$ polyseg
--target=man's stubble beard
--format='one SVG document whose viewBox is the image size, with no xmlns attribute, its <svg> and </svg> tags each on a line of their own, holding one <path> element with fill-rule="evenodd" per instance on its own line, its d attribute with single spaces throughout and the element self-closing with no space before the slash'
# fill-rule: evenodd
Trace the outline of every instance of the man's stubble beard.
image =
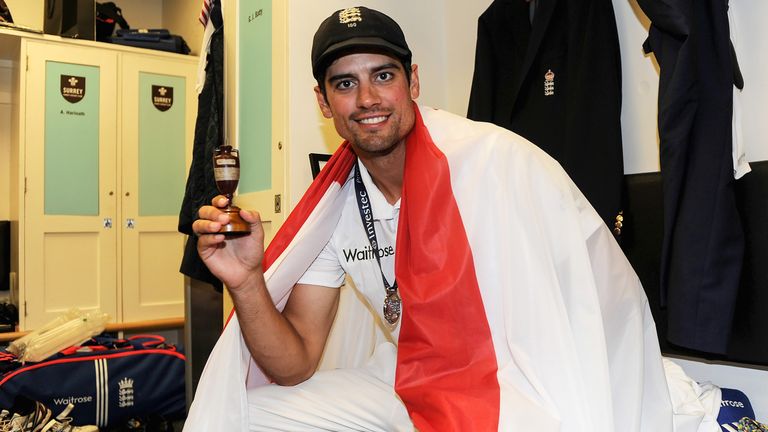
<svg viewBox="0 0 768 432">
<path fill-rule="evenodd" d="M 399 142 L 406 137 L 400 137 L 398 133 L 400 128 L 400 119 L 391 125 L 392 127 L 385 131 L 379 131 L 375 133 L 368 133 L 358 130 L 353 130 L 354 147 L 358 148 L 361 151 L 371 155 L 384 155 L 388 154 L 394 150 Z"/>
</svg>

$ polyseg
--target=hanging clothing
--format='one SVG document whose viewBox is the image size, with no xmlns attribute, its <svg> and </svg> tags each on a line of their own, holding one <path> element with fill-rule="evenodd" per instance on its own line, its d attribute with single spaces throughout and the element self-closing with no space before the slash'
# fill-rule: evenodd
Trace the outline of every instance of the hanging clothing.
<svg viewBox="0 0 768 432">
<path fill-rule="evenodd" d="M 397 349 L 395 389 L 419 431 L 513 431 L 534 427 L 542 431 L 672 431 L 673 415 L 654 324 L 640 283 L 615 241 L 587 201 L 556 162 L 521 137 L 493 125 L 470 121 L 443 111 L 422 107 L 416 111 L 416 124 L 408 137 L 395 260 L 395 275 L 404 306 Z M 354 190 L 350 173 L 356 157 L 347 142 L 339 148 L 275 236 L 264 256 L 265 280 L 276 306 L 282 310 L 294 285 L 326 245 L 341 216 L 344 201 Z M 267 382 L 246 347 L 234 314 L 210 357 L 185 424 L 185 431 L 247 430 L 250 424 L 247 389 Z M 323 358 L 364 353 L 367 358 L 375 346 L 372 314 L 370 319 L 336 320 L 332 334 L 345 331 L 349 345 L 327 344 Z M 347 314 L 350 304 L 341 303 L 338 310 Z M 324 364 L 326 370 L 339 365 Z"/>
<path fill-rule="evenodd" d="M 726 0 L 637 0 L 651 22 L 649 37 L 644 46 L 647 53 L 653 52 L 660 67 L 658 128 L 660 140 L 660 160 L 663 190 L 664 220 L 660 281 L 661 298 L 668 309 L 668 340 L 676 345 L 700 351 L 723 354 L 728 346 L 742 267 L 745 240 L 735 200 L 732 126 L 733 118 L 733 86 L 742 87 L 743 83 L 729 38 L 728 7 Z"/>
<path fill-rule="evenodd" d="M 210 203 L 213 198 L 219 194 L 215 181 L 212 161 L 214 149 L 223 142 L 223 83 L 224 79 L 223 42 L 223 23 L 219 1 L 213 0 L 210 12 L 210 21 L 206 24 L 215 28 L 210 37 L 210 48 L 205 69 L 205 83 L 198 97 L 198 113 L 195 128 L 192 163 L 189 172 L 184 196 L 179 214 L 178 231 L 188 235 L 180 270 L 182 274 L 206 282 L 221 290 L 222 283 L 212 275 L 200 258 L 197 251 L 197 238 L 192 229 L 192 223 L 197 220 L 199 208 Z"/>
<path fill-rule="evenodd" d="M 735 24 L 731 8 L 728 8 L 728 17 L 732 54 L 734 61 L 733 111 L 732 130 L 732 152 L 734 175 L 734 179 L 739 179 L 752 170 L 747 160 L 747 156 L 743 140 L 742 125 L 742 107 L 741 94 L 744 87 L 744 83 L 740 68 L 736 60 L 738 57 L 738 37 Z"/>
<path fill-rule="evenodd" d="M 621 228 L 616 219 L 622 207 L 623 161 L 620 118 L 621 104 L 621 66 L 618 36 L 612 3 L 608 0 L 537 0 L 534 5 L 524 0 L 495 0 L 479 18 L 474 73 L 467 116 L 475 120 L 491 122 L 516 132 L 543 149 L 560 163 L 610 228 Z"/>
</svg>

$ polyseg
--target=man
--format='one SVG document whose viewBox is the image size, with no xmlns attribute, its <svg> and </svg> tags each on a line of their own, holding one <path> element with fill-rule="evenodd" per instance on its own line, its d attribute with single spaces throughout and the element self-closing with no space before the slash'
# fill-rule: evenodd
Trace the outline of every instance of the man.
<svg viewBox="0 0 768 432">
<path fill-rule="evenodd" d="M 212 272 L 227 285 L 237 310 L 207 365 L 184 430 L 296 430 L 461 431 L 516 430 L 535 424 L 538 430 L 586 431 L 635 430 L 659 431 L 672 430 L 670 405 L 654 328 L 640 284 L 599 217 L 556 163 L 530 143 L 504 129 L 415 105 L 419 92 L 418 66 L 411 64 L 411 52 L 398 25 L 382 13 L 361 7 L 339 10 L 323 22 L 315 35 L 312 52 L 313 72 L 318 82 L 315 92 L 320 109 L 345 140 L 265 252 L 258 213 L 242 211 L 253 231 L 248 237 L 228 238 L 215 232 L 229 220 L 219 209 L 227 203 L 221 196 L 202 209 L 193 229 L 202 235 L 198 251 Z M 378 332 L 355 308 L 338 293 L 347 273 L 378 319 Z M 345 354 L 352 350 L 367 360 L 342 369 L 316 371 L 338 348 L 336 334 L 346 334 Z M 264 374 L 275 384 L 258 387 Z"/>
</svg>

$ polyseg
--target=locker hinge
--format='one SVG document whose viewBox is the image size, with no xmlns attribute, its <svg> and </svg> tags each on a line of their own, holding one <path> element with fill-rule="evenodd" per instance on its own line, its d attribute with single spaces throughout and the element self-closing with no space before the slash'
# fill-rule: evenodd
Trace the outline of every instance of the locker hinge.
<svg viewBox="0 0 768 432">
<path fill-rule="evenodd" d="M 25 177 L 24 180 L 24 194 L 28 193 L 27 192 L 27 177 Z"/>
<path fill-rule="evenodd" d="M 29 69 L 29 58 L 27 54 L 26 57 L 25 68 L 27 72 Z"/>
<path fill-rule="evenodd" d="M 27 303 L 25 299 L 24 304 L 24 316 L 26 317 L 28 315 L 27 310 Z"/>
<path fill-rule="evenodd" d="M 278 194 L 274 196 L 274 212 L 276 213 L 280 213 L 281 211 L 281 196 L 282 195 Z"/>
</svg>

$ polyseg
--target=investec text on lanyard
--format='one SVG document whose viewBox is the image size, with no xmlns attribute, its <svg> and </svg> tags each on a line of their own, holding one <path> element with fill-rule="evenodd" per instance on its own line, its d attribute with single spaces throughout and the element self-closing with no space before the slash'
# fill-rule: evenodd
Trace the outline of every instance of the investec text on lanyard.
<svg viewBox="0 0 768 432">
<path fill-rule="evenodd" d="M 387 322 L 393 326 L 397 323 L 401 314 L 401 300 L 398 293 L 397 280 L 390 286 L 383 272 L 380 261 L 378 244 L 373 221 L 373 217 L 370 200 L 360 172 L 359 164 L 356 160 L 354 176 L 355 192 L 358 207 L 363 225 L 372 248 L 375 257 L 379 267 L 386 292 L 383 309 L 384 317 Z"/>
</svg>

